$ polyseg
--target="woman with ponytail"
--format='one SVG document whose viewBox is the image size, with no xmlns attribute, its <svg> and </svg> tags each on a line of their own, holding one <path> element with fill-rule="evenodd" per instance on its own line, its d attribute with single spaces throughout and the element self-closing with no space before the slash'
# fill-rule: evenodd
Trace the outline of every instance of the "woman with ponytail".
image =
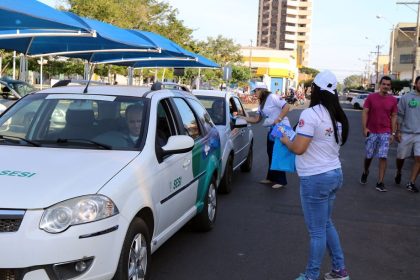
<svg viewBox="0 0 420 280">
<path fill-rule="evenodd" d="M 349 131 L 348 119 L 340 105 L 336 91 L 337 83 L 335 75 L 329 71 L 323 71 L 316 76 L 312 85 L 310 106 L 302 112 L 296 130 L 297 135 L 292 143 L 285 135 L 280 141 L 296 154 L 296 167 L 300 182 L 300 190 L 301 202 L 306 225 L 310 235 L 310 253 L 305 272 L 295 280 L 317 280 L 320 273 L 320 267 L 327 247 L 332 261 L 332 270 L 324 275 L 324 279 L 331 280 L 350 280 L 345 266 L 344 257 L 338 234 L 331 219 L 331 215 L 336 194 L 343 184 L 343 178 L 339 156 L 339 148 L 346 143 Z"/>
</svg>

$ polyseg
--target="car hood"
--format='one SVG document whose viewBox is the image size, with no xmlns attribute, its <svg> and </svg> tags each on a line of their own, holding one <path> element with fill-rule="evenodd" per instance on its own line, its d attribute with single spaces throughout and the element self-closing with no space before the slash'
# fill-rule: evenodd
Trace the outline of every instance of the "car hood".
<svg viewBox="0 0 420 280">
<path fill-rule="evenodd" d="M 140 153 L 133 151 L 117 151 L 45 148 L 5 146 L 0 146 L 0 208 L 21 209 L 28 209 L 45 208 L 61 201 L 84 195 L 97 193 L 101 187 Z"/>
</svg>

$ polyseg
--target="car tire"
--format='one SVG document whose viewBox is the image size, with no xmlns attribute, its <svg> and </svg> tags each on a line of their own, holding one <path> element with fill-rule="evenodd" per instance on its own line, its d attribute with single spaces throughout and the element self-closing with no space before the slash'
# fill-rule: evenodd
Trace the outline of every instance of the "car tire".
<svg viewBox="0 0 420 280">
<path fill-rule="evenodd" d="M 129 279 L 137 279 L 146 280 L 150 279 L 151 248 L 150 243 L 150 237 L 149 230 L 145 222 L 140 218 L 134 218 L 127 231 L 121 252 L 117 270 L 112 280 Z"/>
<path fill-rule="evenodd" d="M 360 105 L 358 104 L 360 103 L 355 103 L 354 105 L 354 109 L 361 109 Z"/>
<path fill-rule="evenodd" d="M 251 145 L 249 149 L 246 161 L 240 167 L 242 172 L 250 172 L 252 168 L 253 160 L 253 144 L 251 141 Z"/>
<path fill-rule="evenodd" d="M 222 193 L 226 194 L 231 192 L 231 184 L 233 177 L 233 157 L 234 156 L 230 155 L 227 160 L 225 170 L 219 186 L 218 189 L 219 192 Z"/>
<path fill-rule="evenodd" d="M 208 187 L 204 201 L 204 206 L 201 212 L 196 215 L 193 220 L 193 226 L 196 231 L 200 231 L 205 232 L 210 231 L 214 226 L 216 220 L 217 208 L 217 198 L 216 181 L 213 177 Z"/>
</svg>

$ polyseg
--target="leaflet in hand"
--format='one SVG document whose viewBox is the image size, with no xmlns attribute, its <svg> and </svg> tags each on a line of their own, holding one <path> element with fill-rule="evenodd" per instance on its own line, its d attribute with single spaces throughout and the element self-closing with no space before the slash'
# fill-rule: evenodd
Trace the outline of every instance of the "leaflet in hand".
<svg viewBox="0 0 420 280">
<path fill-rule="evenodd" d="M 271 132 L 271 136 L 280 138 L 285 134 L 292 142 L 296 135 L 296 134 L 291 127 L 282 123 L 277 123 L 273 128 Z"/>
</svg>

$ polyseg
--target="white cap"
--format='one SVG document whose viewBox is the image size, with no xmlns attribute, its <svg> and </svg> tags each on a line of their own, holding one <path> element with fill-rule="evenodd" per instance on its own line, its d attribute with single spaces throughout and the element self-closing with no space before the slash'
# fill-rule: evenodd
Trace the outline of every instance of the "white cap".
<svg viewBox="0 0 420 280">
<path fill-rule="evenodd" d="M 328 91 L 329 92 L 333 94 L 335 94 L 334 90 L 337 88 L 337 81 L 336 76 L 330 71 L 328 69 L 317 74 L 313 82 L 322 90 Z"/>
<path fill-rule="evenodd" d="M 265 83 L 261 82 L 257 82 L 259 81 L 255 82 L 255 83 L 251 85 L 251 91 L 255 91 L 257 89 L 268 89 L 267 85 Z"/>
</svg>

